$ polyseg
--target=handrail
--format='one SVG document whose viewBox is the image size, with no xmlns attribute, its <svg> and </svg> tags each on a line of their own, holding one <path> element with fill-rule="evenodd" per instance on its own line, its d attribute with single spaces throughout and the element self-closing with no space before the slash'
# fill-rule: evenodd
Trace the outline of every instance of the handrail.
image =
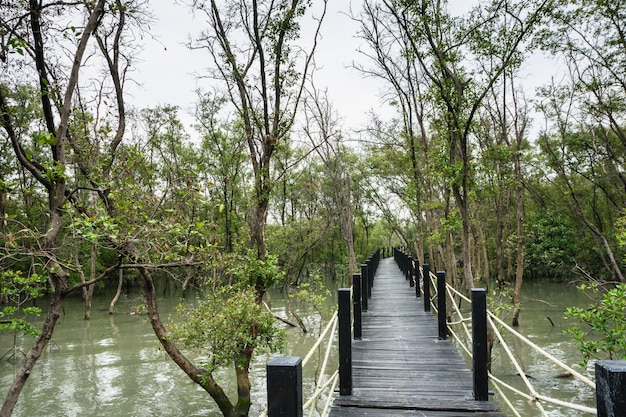
<svg viewBox="0 0 626 417">
<path fill-rule="evenodd" d="M 318 347 L 328 331 L 331 326 L 336 325 L 337 319 L 337 311 L 335 311 L 332 316 L 325 328 L 320 335 L 305 357 L 302 361 L 303 368 L 308 362 Z"/>
<path fill-rule="evenodd" d="M 489 310 L 488 314 L 496 321 L 514 335 L 529 346 L 545 356 L 545 357 L 549 359 L 554 363 L 573 375 L 577 379 L 584 383 L 590 387 L 595 390 L 596 388 L 596 384 L 588 378 L 576 371 L 533 343 L 518 332 L 516 331 L 496 316 L 491 312 Z"/>
<path fill-rule="evenodd" d="M 488 320 L 495 334 L 513 365 L 516 369 L 530 394 L 524 392 L 505 383 L 490 373 L 488 375 L 509 408 L 518 416 L 519 415 L 510 401 L 504 394 L 501 389 L 501 386 L 535 404 L 543 416 L 548 416 L 542 405 L 541 401 L 587 413 L 594 414 L 598 413 L 595 408 L 580 405 L 548 397 L 537 392 L 523 371 L 501 333 L 495 325 L 496 322 L 511 334 L 567 372 L 591 388 L 595 390 L 595 383 L 541 348 L 507 324 L 487 309 Z M 471 299 L 447 284 L 446 292 L 451 304 L 459 318 L 456 322 L 448 322 L 448 330 L 468 356 L 473 357 L 471 352 L 457 334 L 450 326 L 455 325 L 462 325 L 469 341 L 471 336 L 466 323 L 472 319 L 464 317 L 454 297 L 455 295 L 471 304 Z M 436 275 L 431 273 L 429 278 L 432 284 L 432 288 L 436 289 L 434 282 Z M 433 310 L 437 309 L 433 302 Z M 439 295 L 435 294 L 434 299 Z"/>
<path fill-rule="evenodd" d="M 334 341 L 334 336 L 338 320 L 338 313 L 336 309 L 325 327 L 302 361 L 303 369 L 313 356 L 320 345 L 328 335 L 328 342 L 321 368 L 319 376 L 323 376 L 329 360 L 332 349 L 332 345 Z M 328 386 L 332 384 L 330 392 L 332 394 L 338 379 L 338 371 L 335 371 L 328 379 L 325 383 L 317 387 L 310 399 L 303 404 L 303 409 L 310 407 L 309 412 L 309 416 L 311 416 L 316 405 L 316 401 Z M 268 409 L 266 406 L 263 411 L 259 414 L 259 417 L 267 417 Z M 316 385 L 320 381 L 316 379 Z M 329 395 L 329 399 L 332 399 L 332 395 Z"/>
<path fill-rule="evenodd" d="M 577 379 L 594 389 L 596 388 L 595 383 L 569 366 L 538 346 L 499 318 L 489 310 L 487 312 L 490 317 L 516 337 L 561 368 L 570 373 Z M 457 290 L 447 285 L 448 292 L 454 292 L 454 293 L 465 300 L 471 303 L 471 300 Z M 453 300 L 453 297 L 449 297 Z"/>
</svg>

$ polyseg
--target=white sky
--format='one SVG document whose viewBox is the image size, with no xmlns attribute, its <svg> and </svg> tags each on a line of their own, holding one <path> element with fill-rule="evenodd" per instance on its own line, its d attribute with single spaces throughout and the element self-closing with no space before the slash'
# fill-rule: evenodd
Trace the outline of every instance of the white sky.
<svg viewBox="0 0 626 417">
<path fill-rule="evenodd" d="M 196 100 L 195 90 L 206 86 L 195 75 L 201 73 L 212 63 L 207 53 L 201 50 L 191 51 L 185 46 L 185 41 L 206 26 L 201 19 L 195 19 L 187 6 L 174 4 L 174 0 L 157 0 L 150 3 L 156 21 L 151 25 L 150 34 L 158 40 L 146 36 L 140 57 L 141 61 L 133 78 L 142 83 L 141 87 L 131 87 L 130 105 L 141 108 L 165 104 L 177 105 L 183 110 L 179 113 L 189 133 L 193 135 L 191 111 Z M 328 88 L 328 94 L 334 109 L 340 114 L 342 131 L 362 128 L 367 122 L 368 114 L 372 109 L 387 118 L 393 111 L 388 105 L 382 105 L 381 96 L 386 86 L 379 79 L 365 78 L 349 65 L 355 61 L 371 66 L 357 50 L 363 42 L 355 37 L 359 26 L 347 16 L 351 4 L 356 14 L 360 9 L 361 0 L 329 0 L 327 13 L 322 29 L 322 36 L 316 52 L 316 61 L 320 67 L 315 74 L 316 88 Z M 554 63 L 535 55 L 526 65 L 526 73 L 519 82 L 519 87 L 524 89 L 528 98 L 532 98 L 535 88 L 546 80 L 554 69 Z M 477 0 L 449 0 L 450 9 L 457 13 L 466 12 Z M 539 127 L 540 120 L 534 120 L 534 130 Z M 304 22 L 302 28 L 311 30 Z M 305 34 L 302 39 L 308 40 Z"/>
<path fill-rule="evenodd" d="M 195 90 L 207 86 L 194 75 L 203 72 L 211 63 L 209 54 L 200 50 L 190 51 L 184 44 L 190 35 L 197 34 L 204 25 L 201 19 L 195 18 L 186 6 L 176 5 L 171 1 L 160 0 L 151 2 L 155 19 L 149 32 L 159 41 L 146 37 L 143 42 L 145 46 L 141 52 L 139 67 L 133 75 L 134 79 L 141 83 L 140 87 L 131 87 L 130 104 L 140 108 L 162 104 L 178 105 L 183 110 L 180 115 L 190 134 L 192 118 L 184 113 L 190 111 L 196 99 Z M 383 85 L 381 81 L 370 78 L 365 79 L 359 72 L 348 67 L 354 60 L 363 59 L 356 51 L 360 43 L 356 36 L 358 25 L 347 16 L 350 0 L 329 0 L 327 13 L 322 29 L 322 38 L 319 42 L 316 52 L 316 61 L 320 67 L 315 73 L 316 88 L 328 88 L 328 94 L 333 106 L 340 115 L 343 127 L 348 129 L 362 127 L 366 121 L 367 113 L 372 109 L 381 110 L 379 96 Z M 355 4 L 361 3 L 355 0 Z"/>
</svg>

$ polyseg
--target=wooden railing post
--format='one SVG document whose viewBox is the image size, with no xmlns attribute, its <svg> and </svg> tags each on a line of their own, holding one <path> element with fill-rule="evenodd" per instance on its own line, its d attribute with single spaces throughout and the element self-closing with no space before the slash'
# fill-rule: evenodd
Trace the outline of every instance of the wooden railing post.
<svg viewBox="0 0 626 417">
<path fill-rule="evenodd" d="M 302 400 L 302 363 L 300 357 L 279 357 L 281 356 L 270 359 L 266 366 L 267 376 L 268 417 L 303 417 Z"/>
<path fill-rule="evenodd" d="M 374 262 L 374 276 L 378 268 L 380 262 L 381 250 L 379 247 L 374 253 L 374 258 L 373 256 Z"/>
<path fill-rule="evenodd" d="M 338 314 L 339 338 L 338 342 L 339 346 L 339 367 L 340 389 L 340 395 L 352 395 L 352 356 L 351 311 L 350 307 L 351 301 L 349 288 L 342 288 L 338 290 Z"/>
<path fill-rule="evenodd" d="M 362 264 L 366 266 L 368 281 L 368 292 L 369 290 L 368 296 L 371 297 L 372 286 L 372 282 L 371 271 L 372 270 L 371 265 L 371 258 L 367 258 L 364 262 L 365 263 Z"/>
<path fill-rule="evenodd" d="M 367 264 L 361 264 L 361 272 L 362 284 L 361 288 L 362 296 L 362 311 L 368 311 L 368 299 L 371 293 L 369 286 L 369 279 L 367 275 Z"/>
<path fill-rule="evenodd" d="M 448 335 L 447 324 L 446 297 L 446 275 L 444 271 L 437 271 L 437 288 L 438 294 L 437 301 L 438 317 L 439 339 L 446 340 Z"/>
<path fill-rule="evenodd" d="M 413 260 L 412 256 L 408 256 L 407 259 L 407 274 L 409 281 L 409 285 L 411 288 L 415 286 L 414 279 L 413 264 Z"/>
<path fill-rule="evenodd" d="M 624 416 L 626 411 L 626 360 L 602 360 L 595 363 L 596 390 L 597 417 L 617 417 Z"/>
<path fill-rule="evenodd" d="M 416 295 L 417 298 L 420 298 L 421 294 L 420 276 L 419 272 L 420 270 L 419 259 L 415 259 L 415 263 L 413 267 L 415 283 Z"/>
<path fill-rule="evenodd" d="M 353 291 L 352 296 L 354 320 L 354 339 L 362 339 L 362 315 L 361 304 L 362 300 L 361 279 L 361 274 L 354 274 L 352 282 L 353 282 Z"/>
<path fill-rule="evenodd" d="M 409 279 L 408 272 L 408 255 L 404 252 L 402 252 L 401 260 L 402 266 L 401 264 L 401 269 L 405 277 L 405 281 Z"/>
<path fill-rule="evenodd" d="M 424 311 L 426 312 L 431 311 L 430 301 L 431 297 L 430 292 L 430 265 L 425 263 L 423 266 L 423 281 L 424 301 L 423 299 L 424 305 Z"/>
<path fill-rule="evenodd" d="M 472 291 L 472 343 L 473 351 L 472 355 L 473 367 L 473 379 L 474 399 L 478 401 L 488 401 L 488 357 L 487 334 L 487 315 L 486 290 L 482 288 L 474 288 Z"/>
<path fill-rule="evenodd" d="M 367 296 L 372 299 L 372 288 L 374 288 L 374 271 L 372 267 L 372 259 L 368 258 L 365 264 L 367 267 L 367 279 L 368 283 L 367 288 Z"/>
</svg>

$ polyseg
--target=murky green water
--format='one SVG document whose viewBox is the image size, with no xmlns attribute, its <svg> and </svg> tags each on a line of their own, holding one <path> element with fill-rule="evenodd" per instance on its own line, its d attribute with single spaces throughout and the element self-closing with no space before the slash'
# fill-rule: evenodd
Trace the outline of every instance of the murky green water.
<svg viewBox="0 0 626 417">
<path fill-rule="evenodd" d="M 584 369 L 577 365 L 581 358 L 577 348 L 568 335 L 563 334 L 563 330 L 574 325 L 573 321 L 564 319 L 563 314 L 567 306 L 587 306 L 590 301 L 576 289 L 575 285 L 559 283 L 525 283 L 523 294 L 523 307 L 520 318 L 520 327 L 516 329 L 534 343 L 561 361 L 593 380 L 593 366 Z M 539 353 L 531 349 L 523 343 L 505 333 L 504 337 L 531 383 L 539 394 L 577 404 L 595 407 L 595 392 L 585 384 L 572 378 L 562 378 L 563 370 Z M 519 374 L 512 364 L 500 343 L 496 343 L 493 353 L 492 373 L 498 378 L 528 393 Z M 522 416 L 541 416 L 539 409 L 525 399 L 505 391 Z M 553 417 L 592 415 L 543 403 L 547 414 Z M 504 411 L 513 416 L 502 401 L 496 396 Z M 510 317 L 504 321 L 510 325 Z"/>
<path fill-rule="evenodd" d="M 146 416 L 222 416 L 206 392 L 197 387 L 161 350 L 146 316 L 128 314 L 134 304 L 142 301 L 137 297 L 119 301 L 117 314 L 108 315 L 109 297 L 100 297 L 94 301 L 91 321 L 82 320 L 83 311 L 80 299 L 70 299 L 65 304 L 65 315 L 60 318 L 51 343 L 37 364 L 22 394 L 13 416 L 19 417 Z M 297 306 L 310 332 L 305 334 L 299 329 L 286 327 L 289 341 L 284 355 L 304 357 L 317 338 L 320 317 L 303 306 Z M 258 415 L 266 403 L 265 366 L 269 356 L 256 357 L 253 366 L 253 405 L 251 415 Z M 18 364 L 6 360 L 0 361 L 0 394 L 3 399 Z M 314 357 L 305 370 L 305 392 L 313 392 L 312 377 L 318 362 Z M 281 294 L 272 296 L 272 309 L 277 314 L 287 318 Z M 162 299 L 160 303 L 163 318 L 168 317 L 178 300 Z M 0 336 L 0 357 L 13 345 L 13 337 Z M 219 378 L 229 380 L 230 398 L 236 397 L 234 376 L 224 371 Z M 26 346 L 32 339 L 20 337 L 20 344 Z M 336 369 L 337 363 L 335 359 L 330 369 Z"/>
<path fill-rule="evenodd" d="M 100 297 L 95 300 L 91 321 L 82 321 L 82 305 L 79 299 L 68 300 L 54 335 L 53 341 L 37 364 L 20 399 L 14 415 L 19 417 L 84 416 L 215 416 L 221 415 L 208 395 L 189 380 L 160 349 L 146 317 L 127 314 L 141 298 L 133 297 L 119 301 L 117 314 L 110 316 L 107 311 L 110 297 Z M 571 325 L 562 317 L 565 307 L 571 305 L 585 305 L 589 302 L 578 293 L 573 285 L 544 283 L 540 285 L 527 282 L 524 292 L 520 332 L 558 358 L 571 365 L 579 361 L 577 349 L 561 331 Z M 594 406 L 594 394 L 583 384 L 571 379 L 556 378 L 562 370 L 520 343 L 512 343 L 515 354 L 540 393 L 563 400 Z M 304 335 L 299 329 L 287 328 L 289 341 L 284 355 L 304 357 L 319 333 L 319 316 L 303 306 L 297 306 L 311 332 Z M 258 415 L 265 404 L 265 366 L 268 356 L 258 357 L 253 364 L 253 405 L 251 415 Z M 497 344 L 494 351 L 493 373 L 508 383 L 521 387 L 521 378 L 507 360 L 501 346 Z M 16 364 L 2 359 L 0 363 L 0 393 L 2 397 L 11 383 Z M 513 395 L 512 400 L 522 416 L 539 416 L 539 411 L 525 400 Z M 314 359 L 311 367 L 305 368 L 305 392 L 313 392 L 312 376 L 317 364 Z M 274 294 L 272 300 L 274 313 L 287 317 L 281 294 Z M 578 412 L 546 406 L 550 417 L 584 415 Z M 161 300 L 162 316 L 168 317 L 178 300 L 174 298 Z M 13 345 L 13 338 L 5 335 L 0 337 L 0 356 Z M 234 397 L 234 379 L 230 385 L 230 395 Z M 25 338 L 20 341 L 25 346 L 30 341 Z M 330 369 L 337 369 L 335 360 Z M 223 378 L 229 379 L 228 374 L 223 372 Z"/>
</svg>

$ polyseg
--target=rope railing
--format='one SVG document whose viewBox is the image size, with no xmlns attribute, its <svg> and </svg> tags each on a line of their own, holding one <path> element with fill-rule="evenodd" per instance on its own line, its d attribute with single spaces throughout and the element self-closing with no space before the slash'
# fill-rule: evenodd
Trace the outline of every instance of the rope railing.
<svg viewBox="0 0 626 417">
<path fill-rule="evenodd" d="M 273 357 L 268 363 L 268 407 L 258 417 L 265 417 L 269 414 L 302 416 L 304 411 L 308 409 L 308 416 L 312 417 L 317 409 L 317 402 L 327 392 L 323 410 L 320 415 L 325 416 L 331 406 L 335 390 L 339 384 L 339 395 L 350 395 L 352 390 L 351 355 L 351 339 L 360 339 L 361 326 L 360 315 L 361 311 L 367 311 L 367 300 L 371 295 L 371 290 L 382 250 L 378 249 L 361 266 L 361 274 L 353 274 L 353 287 L 338 289 L 338 307 L 314 344 L 302 360 L 297 357 Z M 310 398 L 302 404 L 302 370 L 327 338 L 327 342 L 324 356 L 318 371 L 315 372 L 314 384 L 316 388 Z M 339 368 L 324 380 L 328 363 L 332 353 L 336 330 L 338 330 L 338 338 Z M 281 367 L 288 368 L 288 375 L 283 374 Z M 354 304 L 354 317 L 351 309 Z"/>
<path fill-rule="evenodd" d="M 496 325 L 496 323 L 513 336 L 570 374 L 575 378 L 595 390 L 595 383 L 588 378 L 561 361 L 531 341 L 488 310 L 487 314 L 489 323 L 497 339 L 522 380 L 527 391 L 527 393 L 508 384 L 489 373 L 489 378 L 507 406 L 512 410 L 515 415 L 519 415 L 509 398 L 503 392 L 502 388 L 520 396 L 536 406 L 541 416 L 548 416 L 543 406 L 542 402 L 551 404 L 590 414 L 597 414 L 597 409 L 549 397 L 538 393 L 524 371 Z M 462 325 L 467 340 L 471 340 L 471 333 L 467 325 L 471 318 L 465 317 L 456 302 L 455 296 L 471 304 L 471 299 L 447 284 L 446 293 L 457 319 L 452 322 L 448 322 L 448 330 L 450 334 L 467 355 L 472 358 L 472 351 L 451 326 Z M 431 300 L 433 310 L 437 312 L 437 308 L 433 300 L 437 299 L 435 280 L 438 277 L 430 272 L 429 279 L 435 291 L 435 295 Z"/>
<path fill-rule="evenodd" d="M 312 417 L 316 408 L 318 399 L 326 392 L 328 392 L 324 409 L 326 410 L 333 398 L 333 392 L 338 382 L 338 371 L 335 371 L 323 384 L 321 382 L 326 370 L 331 355 L 333 343 L 338 321 L 338 313 L 335 309 L 335 311 L 313 345 L 311 347 L 308 352 L 302 360 L 302 369 L 307 365 L 322 343 L 327 339 L 324 357 L 318 373 L 316 373 L 315 382 L 316 389 L 309 399 L 302 406 L 303 410 L 308 410 L 308 415 Z M 258 417 L 267 417 L 269 408 L 265 408 Z M 331 386 L 330 390 L 325 389 Z M 325 415 L 324 411 L 321 415 Z"/>
</svg>

